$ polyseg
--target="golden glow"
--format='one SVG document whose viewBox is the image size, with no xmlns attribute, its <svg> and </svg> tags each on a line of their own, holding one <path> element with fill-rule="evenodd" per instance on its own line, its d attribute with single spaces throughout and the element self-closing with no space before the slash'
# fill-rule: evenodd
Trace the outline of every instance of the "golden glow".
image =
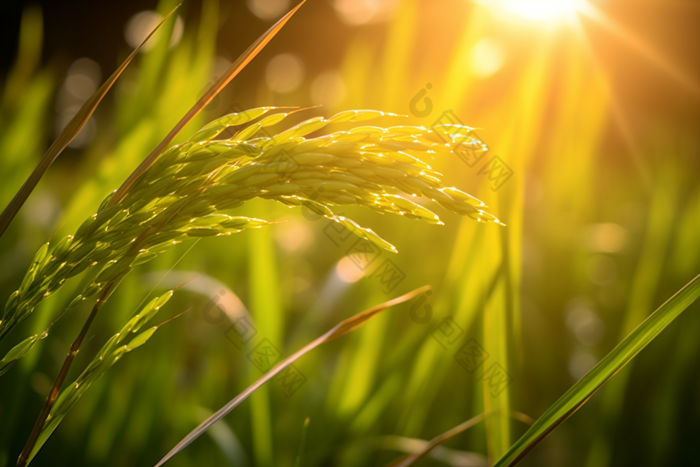
<svg viewBox="0 0 700 467">
<path fill-rule="evenodd" d="M 667 55 L 659 51 L 640 37 L 606 15 L 601 11 L 590 4 L 582 5 L 581 11 L 588 17 L 612 33 L 632 49 L 648 60 L 658 70 L 662 71 L 696 97 L 700 96 L 700 85 L 695 78 L 670 60 Z"/>
<path fill-rule="evenodd" d="M 502 67 L 505 61 L 505 52 L 503 47 L 496 39 L 490 38 L 483 38 L 475 44 L 471 51 L 471 67 L 474 75 L 480 78 L 486 78 L 498 72 Z"/>
<path fill-rule="evenodd" d="M 569 18 L 574 16 L 579 10 L 583 4 L 583 0 L 492 0 L 487 3 L 494 7 L 502 9 L 526 19 L 533 21 L 548 21 Z"/>
</svg>

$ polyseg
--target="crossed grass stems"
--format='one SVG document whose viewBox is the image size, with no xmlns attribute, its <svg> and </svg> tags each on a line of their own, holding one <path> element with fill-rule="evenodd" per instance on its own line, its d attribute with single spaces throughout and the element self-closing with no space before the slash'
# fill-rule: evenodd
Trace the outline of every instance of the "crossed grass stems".
<svg viewBox="0 0 700 467">
<path fill-rule="evenodd" d="M 329 118 L 319 117 L 311 118 L 273 136 L 268 135 L 268 128 L 281 122 L 295 111 L 273 113 L 281 108 L 261 107 L 224 116 L 205 126 L 186 142 L 167 149 L 131 186 L 122 199 L 111 205 L 113 193 L 105 198 L 95 214 L 87 219 L 74 234 L 43 245 L 35 256 L 18 290 L 9 297 L 0 326 L 0 340 L 31 315 L 41 301 L 58 290 L 67 280 L 89 269 L 98 271 L 94 279 L 70 302 L 64 313 L 93 297 L 97 298 L 85 325 L 70 350 L 21 458 L 25 462 L 36 453 L 35 442 L 43 443 L 87 386 L 76 381 L 74 396 L 60 396 L 71 403 L 56 404 L 61 386 L 95 316 L 130 270 L 187 239 L 230 235 L 248 228 L 257 228 L 271 223 L 265 220 L 231 215 L 231 211 L 255 197 L 273 200 L 291 207 L 300 206 L 343 226 L 355 235 L 387 251 L 396 252 L 396 248 L 371 230 L 333 212 L 337 206 L 359 205 L 384 213 L 399 215 L 435 224 L 443 224 L 435 213 L 408 198 L 428 198 L 449 210 L 483 222 L 501 224 L 498 219 L 484 210 L 485 204 L 460 190 L 442 185 L 440 177 L 423 159 L 430 157 L 449 157 L 457 141 L 462 145 L 467 141 L 475 150 L 488 151 L 487 145 L 471 136 L 472 128 L 458 125 L 445 125 L 429 129 L 415 126 L 360 126 L 315 137 L 307 137 L 330 124 L 355 123 L 396 115 L 370 110 L 344 111 Z M 99 375 L 128 351 L 144 343 L 158 327 L 152 328 L 135 337 L 136 345 L 121 344 L 125 336 L 142 328 L 128 325 L 100 353 L 89 374 Z M 29 351 L 46 333 L 25 338 L 1 361 L 0 372 Z M 246 124 L 230 139 L 217 139 L 227 128 Z M 136 320 L 145 325 L 142 317 Z"/>
</svg>

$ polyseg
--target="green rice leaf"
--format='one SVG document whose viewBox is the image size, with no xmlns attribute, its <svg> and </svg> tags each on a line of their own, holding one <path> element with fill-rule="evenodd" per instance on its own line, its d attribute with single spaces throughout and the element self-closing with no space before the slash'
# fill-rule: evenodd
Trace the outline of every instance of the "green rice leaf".
<svg viewBox="0 0 700 467">
<path fill-rule="evenodd" d="M 623 340 L 546 411 L 519 440 L 515 442 L 505 454 L 495 462 L 494 467 L 502 467 L 515 465 L 533 448 L 584 404 L 598 390 L 622 368 L 627 364 L 643 349 L 649 344 L 689 306 L 700 296 L 700 275 L 698 275 L 662 305 Z"/>
</svg>

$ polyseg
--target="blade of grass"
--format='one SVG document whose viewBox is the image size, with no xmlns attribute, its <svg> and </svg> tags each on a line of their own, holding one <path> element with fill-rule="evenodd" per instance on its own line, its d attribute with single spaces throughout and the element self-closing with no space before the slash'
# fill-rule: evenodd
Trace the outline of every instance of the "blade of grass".
<svg viewBox="0 0 700 467">
<path fill-rule="evenodd" d="M 404 1 L 399 3 L 397 10 L 397 17 L 390 24 L 383 60 L 384 72 L 384 90 L 382 94 L 382 105 L 389 109 L 399 109 L 404 100 L 404 96 L 408 95 L 406 88 L 408 84 L 405 77 L 409 69 L 409 63 L 415 49 L 415 41 L 418 17 L 418 1 Z"/>
<path fill-rule="evenodd" d="M 304 422 L 302 430 L 302 435 L 300 444 L 299 451 L 295 460 L 294 467 L 302 467 L 302 459 L 305 448 L 307 438 L 308 434 L 308 428 L 310 423 L 310 419 L 311 418 L 307 417 Z"/>
<path fill-rule="evenodd" d="M 263 385 L 303 356 L 322 344 L 329 342 L 350 332 L 362 325 L 372 317 L 387 309 L 410 300 L 417 296 L 430 290 L 430 286 L 425 286 L 371 308 L 342 321 L 327 332 L 302 348 L 276 365 L 262 377 L 249 386 L 242 392 L 193 430 L 184 438 L 167 454 L 159 461 L 156 467 L 160 466 L 169 460 L 199 437 L 212 425 L 225 416 Z"/>
<path fill-rule="evenodd" d="M 3 111 L 16 107 L 17 103 L 21 101 L 22 94 L 27 89 L 40 62 L 43 39 L 43 15 L 40 7 L 33 5 L 25 8 L 22 14 L 16 63 L 7 78 L 1 107 Z M 0 116 L 2 119 L 9 116 L 5 114 Z M 7 122 L 0 120 L 6 124 Z"/>
<path fill-rule="evenodd" d="M 87 122 L 106 94 L 122 73 L 148 41 L 179 7 L 179 4 L 159 23 L 109 78 L 85 103 L 67 125 L 45 154 L 37 166 L 5 209 L 0 216 L 0 237 L 2 236 L 44 174 L 62 151 L 67 147 Z"/>
<path fill-rule="evenodd" d="M 275 284 L 279 284 L 279 273 L 274 240 L 271 229 L 258 231 L 255 235 L 250 236 L 249 270 L 250 284 L 250 311 L 259 333 L 267 338 L 276 345 L 281 345 L 284 341 L 284 310 L 279 289 Z M 270 396 L 268 387 L 263 387 L 251 397 L 251 413 L 250 420 L 253 439 L 253 452 L 254 464 L 261 467 L 274 467 L 273 430 L 273 421 L 271 415 L 272 410 Z M 252 380 L 259 376 L 259 369 L 252 364 L 248 369 Z M 269 206 L 259 206 L 261 215 L 266 215 Z"/>
<path fill-rule="evenodd" d="M 227 423 L 223 420 L 212 426 L 208 433 L 219 449 L 227 461 L 227 465 L 234 466 L 247 467 L 250 465 L 247 459 L 245 451 L 234 431 L 231 428 Z M 195 419 L 198 422 L 211 415 L 211 412 L 201 407 L 197 407 L 196 412 L 197 415 Z"/>
<path fill-rule="evenodd" d="M 484 407 L 489 414 L 486 418 L 486 434 L 489 460 L 493 461 L 505 453 L 511 444 L 510 409 L 510 395 L 508 379 L 509 366 L 508 349 L 509 339 L 508 306 L 506 297 L 509 292 L 507 277 L 508 271 L 507 245 L 506 233 L 495 232 L 485 238 L 486 251 L 493 252 L 487 259 L 493 266 L 498 268 L 494 292 L 487 298 L 484 309 L 483 328 L 484 346 L 492 361 L 483 368 L 482 382 Z"/>
<path fill-rule="evenodd" d="M 125 181 L 110 200 L 108 207 L 113 205 L 123 198 L 130 186 L 155 162 L 162 152 L 188 123 L 217 96 L 230 81 L 255 58 L 258 54 L 274 37 L 303 4 L 307 0 L 303 0 L 295 8 L 290 11 L 255 41 L 217 80 L 187 113 L 161 142 Z"/>
<path fill-rule="evenodd" d="M 669 454 L 677 449 L 677 440 L 683 436 L 688 431 L 683 422 L 686 412 L 686 400 L 678 395 L 686 391 L 686 378 L 696 368 L 698 355 L 700 355 L 700 340 L 696 339 L 700 331 L 700 315 L 686 321 L 687 325 L 682 327 L 674 338 L 674 344 L 673 353 L 665 365 L 663 371 L 658 375 L 660 386 L 650 397 L 654 402 L 648 418 L 649 424 L 655 427 L 654 436 L 649 439 L 649 465 L 664 465 L 669 463 Z"/>
<path fill-rule="evenodd" d="M 389 324 L 385 316 L 376 319 L 371 326 L 367 327 L 355 337 L 356 343 L 352 346 L 346 346 L 345 350 L 349 356 L 347 363 L 340 370 L 346 378 L 343 391 L 334 404 L 341 420 L 355 415 L 364 405 L 370 397 L 377 381 L 381 376 L 379 363 L 383 345 L 383 338 L 388 332 Z"/>
<path fill-rule="evenodd" d="M 520 439 L 495 463 L 493 467 L 513 466 L 558 426 L 586 402 L 603 385 L 650 343 L 677 317 L 700 296 L 700 275 L 698 275 L 662 305 L 643 322 L 546 411 Z"/>
<path fill-rule="evenodd" d="M 484 235 L 489 234 L 482 229 L 473 229 L 463 220 L 453 246 L 453 251 L 445 278 L 446 288 L 450 292 L 442 292 L 436 299 L 434 309 L 436 313 L 446 309 L 463 331 L 468 332 L 487 298 L 486 290 L 497 272 L 492 269 L 491 264 L 485 262 L 485 248 L 482 248 Z M 423 342 L 416 358 L 416 364 L 412 370 L 404 392 L 404 406 L 408 408 L 397 427 L 406 437 L 419 435 L 429 416 L 430 405 L 426 401 L 433 400 L 438 396 L 440 385 L 430 383 L 444 380 L 452 363 L 452 356 L 432 337 Z"/>
<path fill-rule="evenodd" d="M 485 419 L 486 414 L 482 413 L 468 420 L 440 435 L 434 438 L 429 442 L 420 450 L 403 457 L 388 465 L 388 467 L 406 467 L 412 465 L 432 451 L 433 449 L 479 423 Z"/>
<path fill-rule="evenodd" d="M 515 103 L 515 109 L 502 130 L 496 147 L 505 154 L 518 154 L 518 157 L 508 157 L 512 167 L 513 177 L 500 189 L 489 203 L 508 213 L 508 228 L 486 236 L 487 251 L 498 252 L 484 258 L 500 270 L 495 292 L 487 299 L 484 310 L 484 344 L 492 359 L 489 376 L 483 376 L 484 406 L 490 413 L 486 420 L 486 431 L 489 459 L 493 461 L 505 453 L 511 443 L 510 389 L 507 385 L 501 390 L 493 386 L 499 376 L 506 374 L 520 362 L 509 362 L 509 348 L 519 349 L 521 340 L 520 310 L 519 303 L 522 265 L 521 260 L 524 211 L 524 179 L 536 151 L 538 140 L 544 120 L 544 112 L 541 104 L 549 87 L 548 73 L 552 63 L 551 41 L 543 37 L 533 49 L 528 67 L 524 70 L 522 82 L 515 88 L 509 101 Z M 496 127 L 499 120 L 498 114 L 493 114 L 491 127 Z"/>
</svg>

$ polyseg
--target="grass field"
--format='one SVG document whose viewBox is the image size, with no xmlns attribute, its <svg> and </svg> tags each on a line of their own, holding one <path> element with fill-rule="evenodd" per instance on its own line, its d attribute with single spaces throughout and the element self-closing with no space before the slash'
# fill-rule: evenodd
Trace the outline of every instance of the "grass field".
<svg viewBox="0 0 700 467">
<path fill-rule="evenodd" d="M 251 44 L 295 5 L 282 0 L 237 2 L 185 1 L 126 67 L 82 129 L 36 184 L 0 238 L 0 295 L 8 298 L 0 323 L 0 467 L 14 465 L 24 448 L 33 465 L 154 466 L 184 439 L 188 444 L 165 465 L 298 466 L 683 466 L 700 465 L 699 339 L 700 213 L 697 61 L 690 46 L 700 10 L 689 2 L 632 1 L 307 1 L 233 80 L 191 119 L 133 184 L 113 194 Z M 84 56 L 62 43 L 49 6 L 23 5 L 16 44 L 0 82 L 0 208 L 7 207 L 68 122 L 177 2 L 110 5 L 128 20 L 117 25 L 125 37 L 101 37 L 94 24 L 116 22 L 110 15 L 60 26 L 85 42 L 104 42 L 102 56 Z M 315 341 L 287 367 L 272 367 Z M 206 420 L 215 422 L 198 437 L 185 438 Z M 58 378 L 56 402 L 44 404 Z M 226 415 L 216 412 L 242 393 Z M 258 385 L 269 370 L 280 373 Z"/>
</svg>

